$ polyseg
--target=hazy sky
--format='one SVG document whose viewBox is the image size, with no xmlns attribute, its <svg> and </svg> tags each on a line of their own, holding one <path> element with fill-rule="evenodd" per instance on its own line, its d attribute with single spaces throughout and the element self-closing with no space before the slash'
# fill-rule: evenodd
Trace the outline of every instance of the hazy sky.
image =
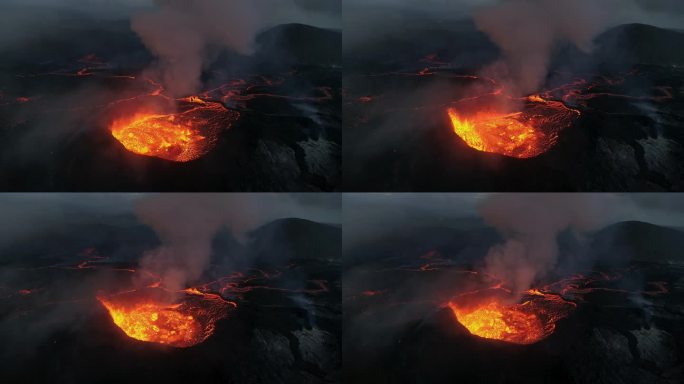
<svg viewBox="0 0 684 384">
<path fill-rule="evenodd" d="M 21 46 L 31 41 L 34 36 L 48 33 L 73 21 L 63 19 L 76 15 L 84 15 L 86 20 L 129 20 L 133 16 L 145 13 L 163 3 L 178 3 L 178 0 L 0 0 L 0 50 L 8 47 Z M 339 29 L 341 25 L 341 0 L 227 0 L 227 2 L 241 2 L 259 10 L 259 14 L 277 22 L 275 24 L 297 22 L 325 28 Z M 211 4 L 214 0 L 179 0 L 182 2 L 199 2 Z M 222 17 L 221 12 L 215 12 L 215 18 Z M 238 18 L 243 16 L 230 14 Z M 265 29 L 272 25 L 264 25 Z M 229 27 L 236 28 L 232 23 Z M 226 31 L 232 31 L 227 26 Z"/>
<path fill-rule="evenodd" d="M 345 218 L 371 216 L 380 211 L 389 216 L 388 219 L 394 216 L 398 219 L 408 210 L 413 211 L 419 211 L 440 216 L 467 217 L 477 216 L 477 202 L 492 194 L 486 193 L 455 193 L 451 194 L 435 193 L 402 193 L 374 194 L 350 193 L 343 196 Z M 619 208 L 623 213 L 626 219 L 647 221 L 656 224 L 675 226 L 684 226 L 684 194 L 672 193 L 583 193 L 582 195 L 597 199 L 606 198 L 617 200 L 623 203 Z M 550 194 L 522 194 L 533 200 L 538 196 Z M 371 210 L 374 206 L 378 211 Z"/>
<path fill-rule="evenodd" d="M 91 12 L 98 11 L 103 14 L 110 13 L 114 15 L 121 15 L 126 13 L 133 9 L 149 7 L 154 6 L 155 0 L 0 0 L 0 4 L 38 5 L 43 6 L 67 8 Z M 342 6 L 342 0 L 292 0 L 295 4 L 304 9 L 319 12 L 334 14 L 340 14 Z M 276 5 L 286 3 L 282 0 L 266 0 Z M 169 0 L 156 0 L 160 2 Z M 194 0 L 184 0 L 187 1 L 196 1 Z"/>
<path fill-rule="evenodd" d="M 443 226 L 447 227 L 458 224 L 460 218 L 479 218 L 478 202 L 492 195 L 485 193 L 456 193 L 450 194 L 430 193 L 362 194 L 352 193 L 343 195 L 343 210 L 344 244 L 348 246 L 384 233 L 411 226 Z M 637 194 L 578 194 L 569 194 L 570 199 L 582 198 L 597 201 L 597 205 L 607 207 L 610 212 L 607 222 L 630 220 L 643 221 L 665 226 L 684 227 L 684 194 L 669 193 Z M 530 200 L 544 200 L 548 202 L 550 195 L 563 202 L 563 196 L 559 194 L 519 194 Z"/>
<path fill-rule="evenodd" d="M 355 5 L 353 6 L 364 5 L 380 5 L 399 6 L 428 8 L 433 7 L 468 9 L 474 7 L 499 3 L 505 1 L 512 1 L 510 0 L 344 0 L 344 6 Z M 632 1 L 646 9 L 684 12 L 684 3 L 680 0 L 634 0 Z M 625 3 L 631 2 L 632 0 L 619 0 Z M 573 0 L 557 0 L 560 2 Z M 599 2 L 605 0 L 595 0 Z"/>
<path fill-rule="evenodd" d="M 28 237 L 33 232 L 75 221 L 82 217 L 91 218 L 95 215 L 135 214 L 135 203 L 144 198 L 153 198 L 156 194 L 116 193 L 0 193 L 0 209 L 3 219 L 0 223 L 0 244 L 19 238 Z M 200 202 L 207 201 L 224 209 L 232 204 L 243 206 L 242 202 L 248 197 L 252 204 L 269 206 L 276 210 L 280 207 L 283 212 L 292 213 L 286 216 L 305 218 L 333 224 L 340 222 L 340 195 L 335 193 L 317 194 L 260 193 L 250 194 L 177 194 L 182 197 L 181 201 L 196 200 Z"/>
<path fill-rule="evenodd" d="M 345 243 L 400 228 L 417 225 L 446 226 L 454 225 L 462 218 L 479 218 L 478 203 L 492 194 L 464 193 L 445 194 L 437 193 L 362 194 L 357 193 L 345 194 L 340 199 L 340 194 L 190 194 L 191 198 L 202 200 L 210 199 L 220 204 L 225 195 L 225 204 L 232 205 L 231 199 L 238 201 L 246 196 L 253 196 L 253 201 L 292 207 L 288 212 L 293 212 L 292 217 L 314 218 L 318 221 L 332 223 L 343 223 Z M 135 203 L 142 198 L 149 198 L 150 194 L 65 194 L 61 193 L 45 194 L 0 194 L 0 209 L 4 219 L 0 224 L 0 244 L 10 240 L 30 235 L 33 231 L 60 225 L 66 221 L 78 220 L 79 216 L 122 214 L 134 214 Z M 627 220 L 638 220 L 666 226 L 684 227 L 684 194 L 645 194 L 636 193 L 632 194 L 582 194 L 585 198 L 601 201 L 612 206 L 614 221 Z M 525 198 L 535 200 L 550 194 L 524 194 Z M 570 194 L 574 198 L 580 194 Z"/>
<path fill-rule="evenodd" d="M 415 15 L 428 16 L 437 20 L 456 20 L 468 17 L 480 7 L 506 2 L 524 2 L 533 4 L 540 0 L 344 0 L 343 10 L 345 27 L 349 30 L 348 36 L 353 36 L 358 30 L 368 26 L 371 32 L 378 33 L 382 30 L 396 28 L 397 25 L 392 24 L 392 12 L 382 12 L 377 9 L 405 10 L 408 16 Z M 611 21 L 609 27 L 615 24 L 638 22 L 670 28 L 684 28 L 684 1 L 680 0 L 594 0 L 597 4 L 601 4 L 610 9 Z M 574 0 L 557 0 L 559 2 L 570 2 Z M 398 26 L 406 25 L 404 19 Z"/>
</svg>

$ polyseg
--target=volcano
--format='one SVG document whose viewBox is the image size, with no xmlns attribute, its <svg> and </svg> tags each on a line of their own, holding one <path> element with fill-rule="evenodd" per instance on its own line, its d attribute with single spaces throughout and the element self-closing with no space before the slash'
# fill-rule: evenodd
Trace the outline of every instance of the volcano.
<svg viewBox="0 0 684 384">
<path fill-rule="evenodd" d="M 341 170 L 341 93 L 340 56 L 341 32 L 299 24 L 278 25 L 257 35 L 254 54 L 247 56 L 224 50 L 211 51 L 213 61 L 202 71 L 201 88 L 193 94 L 173 95 L 151 69 L 157 61 L 131 29 L 129 20 L 113 18 L 103 21 L 91 15 L 53 8 L 56 17 L 70 21 L 47 31 L 35 30 L 23 40 L 0 46 L 0 134 L 3 138 L 0 164 L 1 188 L 5 190 L 30 191 L 72 190 L 109 191 L 227 191 L 232 190 L 289 191 L 331 191 L 339 189 Z M 31 5 L 3 4 L 0 13 L 29 19 L 42 17 Z"/>
<path fill-rule="evenodd" d="M 243 382 L 258 383 L 328 383 L 336 380 L 341 371 L 340 344 L 340 227 L 295 218 L 270 221 L 247 236 L 249 241 L 239 242 L 227 231 L 218 234 L 213 241 L 212 265 L 199 280 L 180 290 L 168 288 L 162 279 L 148 273 L 138 264 L 141 254 L 160 245 L 155 232 L 131 215 L 87 215 L 80 211 L 72 215 L 58 228 L 37 232 L 32 238 L 2 244 L 2 260 L 0 284 L 0 382 L 118 382 L 147 383 L 161 380 L 168 383 L 200 382 L 205 383 Z"/>
<path fill-rule="evenodd" d="M 680 164 L 684 154 L 681 130 L 684 125 L 682 84 L 684 80 L 683 63 L 678 48 L 684 48 L 684 35 L 680 31 L 639 24 L 619 25 L 598 36 L 591 53 L 584 53 L 563 43 L 554 47 L 548 74 L 539 88 L 528 94 L 517 94 L 504 76 L 485 69 L 504 55 L 470 20 L 446 22 L 419 15 L 396 11 L 394 16 L 412 27 L 385 31 L 382 38 L 371 35 L 366 39 L 345 45 L 345 144 L 344 182 L 346 190 L 359 191 L 673 191 L 681 190 L 684 171 Z M 377 165 L 372 170 L 366 166 L 370 163 Z"/>
<path fill-rule="evenodd" d="M 413 225 L 349 245 L 344 256 L 344 332 L 345 380 L 358 383 L 395 382 L 399 383 L 460 381 L 474 383 L 502 382 L 621 383 L 637 377 L 640 382 L 655 383 L 664 380 L 681 381 L 682 316 L 676 313 L 682 308 L 682 259 L 677 246 L 684 237 L 682 230 L 640 222 L 621 222 L 592 233 L 585 248 L 588 259 L 600 261 L 587 267 L 580 261 L 554 272 L 526 292 L 515 292 L 507 282 L 485 274 L 479 267 L 488 248 L 503 241 L 497 232 L 477 220 L 450 220 L 450 226 Z M 570 241 L 561 244 L 561 253 L 578 251 Z M 422 222 L 415 216 L 410 223 Z M 559 264 L 566 265 L 562 255 Z"/>
</svg>

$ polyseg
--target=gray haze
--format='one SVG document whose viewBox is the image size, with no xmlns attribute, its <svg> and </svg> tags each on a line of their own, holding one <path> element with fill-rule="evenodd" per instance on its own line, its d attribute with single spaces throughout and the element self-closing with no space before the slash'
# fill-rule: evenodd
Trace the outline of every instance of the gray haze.
<svg viewBox="0 0 684 384">
<path fill-rule="evenodd" d="M 363 17 L 363 8 L 403 9 L 426 15 L 432 15 L 442 19 L 454 19 L 472 15 L 475 11 L 484 6 L 490 6 L 510 2 L 515 2 L 519 0 L 345 0 L 343 5 L 344 11 L 348 17 Z M 628 16 L 637 17 L 634 13 L 646 11 L 650 14 L 640 16 L 654 19 L 662 22 L 682 20 L 684 16 L 684 2 L 677 0 L 595 0 L 594 3 L 607 3 L 613 6 L 613 14 L 628 18 Z M 556 0 L 555 3 L 562 4 L 574 3 L 574 0 Z M 539 0 L 526 0 L 533 3 Z"/>
<path fill-rule="evenodd" d="M 671 27 L 681 27 L 681 17 L 678 24 L 672 25 L 672 20 L 645 9 L 637 1 L 621 0 L 575 0 L 569 1 L 547 0 L 506 0 L 476 8 L 473 12 L 473 18 L 478 29 L 486 34 L 501 49 L 502 57 L 483 70 L 485 74 L 501 80 L 510 95 L 522 96 L 538 91 L 543 84 L 548 73 L 553 47 L 560 42 L 568 42 L 587 53 L 591 53 L 594 39 L 602 32 L 618 24 L 629 22 L 639 22 Z M 682 6 L 674 6 L 677 10 Z"/>
<path fill-rule="evenodd" d="M 319 195 L 261 194 L 232 193 L 230 194 L 169 194 L 149 195 L 135 201 L 135 211 L 140 220 L 154 229 L 161 241 L 161 246 L 146 253 L 141 262 L 142 268 L 161 277 L 165 287 L 178 290 L 186 287 L 188 283 L 198 279 L 209 265 L 211 253 L 212 241 L 217 233 L 223 228 L 227 228 L 240 239 L 244 239 L 246 233 L 276 219 L 293 217 L 328 223 L 340 223 L 339 194 Z"/>
<path fill-rule="evenodd" d="M 244 54 L 251 54 L 257 33 L 279 24 L 300 23 L 325 28 L 339 29 L 341 25 L 341 0 L 319 1 L 305 0 L 78 0 L 0 0 L 0 50 L 7 47 L 19 47 L 35 38 L 74 21 L 75 16 L 95 20 L 130 20 L 131 27 L 139 36 L 150 52 L 158 58 L 159 62 L 152 70 L 163 83 L 170 93 L 177 96 L 185 96 L 199 90 L 201 70 L 211 63 L 210 49 L 223 48 Z"/>
<path fill-rule="evenodd" d="M 320 11 L 302 7 L 299 3 L 293 0 L 196 0 L 192 1 L 180 0 L 154 0 L 155 8 L 133 13 L 131 26 L 152 53 L 159 58 L 159 76 L 166 87 L 174 96 L 184 96 L 198 91 L 200 87 L 200 75 L 209 62 L 209 47 L 223 47 L 242 54 L 251 54 L 254 47 L 256 37 L 259 32 L 279 24 L 299 23 L 331 28 L 339 26 L 339 15 L 328 14 L 327 10 Z"/>
<path fill-rule="evenodd" d="M 478 202 L 478 211 L 486 223 L 494 228 L 504 237 L 505 241 L 490 248 L 485 258 L 485 269 L 488 274 L 499 277 L 511 284 L 514 291 L 519 293 L 528 290 L 536 280 L 552 270 L 557 264 L 559 252 L 557 237 L 563 231 L 570 230 L 579 235 L 600 229 L 609 224 L 628 219 L 649 221 L 650 215 L 632 201 L 627 195 L 568 193 L 569 194 L 495 194 L 487 196 Z"/>
<path fill-rule="evenodd" d="M 3 219 L 0 223 L 0 247 L 13 242 L 29 241 L 34 233 L 62 226 L 79 218 L 90 218 L 94 215 L 133 214 L 133 201 L 140 197 L 140 194 L 74 193 L 5 193 L 0 196 L 0 209 Z"/>
<path fill-rule="evenodd" d="M 5 194 L 0 197 L 0 210 L 4 219 L 0 225 L 0 247 L 18 242 L 30 242 L 33 236 L 47 230 L 66 228 L 75 222 L 90 223 L 106 223 L 114 215 L 135 215 L 139 221 L 151 227 L 162 241 L 160 247 L 140 256 L 143 268 L 166 279 L 165 284 L 170 287 L 182 288 L 187 281 L 198 278 L 208 265 L 212 240 L 219 230 L 227 228 L 239 239 L 244 240 L 248 232 L 275 219 L 284 218 L 301 218 L 319 222 L 336 224 L 340 223 L 340 196 L 336 194 L 242 194 L 238 193 L 222 194 L 109 194 L 105 193 L 83 194 L 30 194 Z"/>
<path fill-rule="evenodd" d="M 507 226 L 494 219 L 492 211 L 486 202 L 499 201 L 497 196 L 511 196 L 521 200 L 510 209 L 525 209 L 536 204 L 549 212 L 560 209 L 571 203 L 584 204 L 592 208 L 584 214 L 602 216 L 597 225 L 584 225 L 580 228 L 601 226 L 624 220 L 637 220 L 665 226 L 684 227 L 684 194 L 633 193 L 629 194 L 587 194 L 583 193 L 567 194 L 497 194 L 455 193 L 451 194 L 433 193 L 413 193 L 379 194 L 348 193 L 343 195 L 344 246 L 347 248 L 402 228 L 410 228 L 418 226 L 435 226 L 456 227 L 462 223 L 474 223 L 479 226 L 483 220 L 493 226 L 505 230 Z M 523 217 L 529 217 L 533 212 L 528 212 Z"/>
<path fill-rule="evenodd" d="M 422 28 L 438 27 L 444 28 L 461 20 L 472 19 L 478 29 L 487 35 L 502 50 L 501 58 L 485 69 L 485 74 L 499 78 L 507 87 L 510 94 L 528 94 L 538 90 L 547 73 L 552 49 L 557 42 L 569 42 L 587 52 L 591 50 L 594 38 L 602 32 L 617 25 L 627 23 L 644 23 L 666 28 L 684 29 L 684 2 L 675 0 L 455 0 L 348 0 L 345 4 L 345 48 L 351 48 L 396 32 L 409 30 L 418 25 Z"/>
<path fill-rule="evenodd" d="M 494 245 L 482 257 L 484 261 L 484 271 L 509 283 L 517 294 L 526 291 L 538 280 L 544 277 L 556 267 L 559 257 L 558 236 L 565 231 L 571 231 L 580 242 L 586 235 L 617 222 L 633 220 L 674 227 L 684 227 L 684 194 L 539 193 L 465 194 L 347 194 L 343 196 L 344 216 L 344 248 L 348 250 L 354 247 L 403 228 L 424 227 L 442 227 L 458 229 L 459 221 L 464 225 L 477 226 L 487 225 L 495 229 L 504 239 L 502 243 Z"/>
</svg>

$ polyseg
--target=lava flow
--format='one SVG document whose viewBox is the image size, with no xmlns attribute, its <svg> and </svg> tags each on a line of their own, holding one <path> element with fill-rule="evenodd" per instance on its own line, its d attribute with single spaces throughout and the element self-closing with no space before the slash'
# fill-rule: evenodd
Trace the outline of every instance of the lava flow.
<svg viewBox="0 0 684 384">
<path fill-rule="evenodd" d="M 232 302 L 226 301 L 218 295 L 205 293 L 192 289 L 184 291 L 185 296 L 180 302 L 166 303 L 157 297 L 142 295 L 137 291 L 106 297 L 97 297 L 109 313 L 114 323 L 130 337 L 141 341 L 157 343 L 180 348 L 189 347 L 205 341 L 214 331 L 216 321 L 226 317 L 228 312 L 228 305 L 237 306 Z"/>
<path fill-rule="evenodd" d="M 493 298 L 469 305 L 458 304 L 450 301 L 449 306 L 458 321 L 472 334 L 483 338 L 500 340 L 517 344 L 532 344 L 542 340 L 553 333 L 557 321 L 569 315 L 577 304 L 565 300 L 557 295 L 545 293 L 531 289 L 521 303 L 507 304 L 497 298 Z"/>
<path fill-rule="evenodd" d="M 194 106 L 183 112 L 171 114 L 141 113 L 135 114 L 130 118 L 120 119 L 114 122 L 110 128 L 113 136 L 128 150 L 137 154 L 155 157 L 177 162 L 186 162 L 195 160 L 205 155 L 214 148 L 222 129 L 228 128 L 238 117 L 239 113 L 226 109 L 222 104 L 215 102 L 206 102 L 194 97 L 181 100 Z"/>
<path fill-rule="evenodd" d="M 461 116 L 454 107 L 447 110 L 452 123 L 454 131 L 470 147 L 480 151 L 494 153 L 517 158 L 531 158 L 546 152 L 556 144 L 560 131 L 570 126 L 580 112 L 566 107 L 562 102 L 546 100 L 537 95 L 526 98 L 523 111 L 511 113 L 501 113 L 489 111 L 480 111 L 469 117 Z"/>
</svg>

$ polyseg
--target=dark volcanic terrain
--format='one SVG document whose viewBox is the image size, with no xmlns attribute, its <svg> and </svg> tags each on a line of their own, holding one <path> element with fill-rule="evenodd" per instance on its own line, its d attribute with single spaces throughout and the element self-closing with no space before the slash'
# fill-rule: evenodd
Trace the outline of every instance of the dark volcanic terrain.
<svg viewBox="0 0 684 384">
<path fill-rule="evenodd" d="M 341 238 L 341 228 L 298 219 L 285 219 L 272 222 L 252 232 L 246 242 L 239 242 L 226 231 L 214 239 L 211 266 L 197 286 L 208 292 L 220 293 L 223 299 L 236 303 L 225 318 L 218 320 L 214 334 L 202 343 L 186 348 L 177 348 L 131 339 L 116 326 L 105 309 L 96 299 L 97 295 L 129 289 L 135 281 L 137 262 L 143 252 L 159 245 L 154 232 L 138 223 L 132 216 L 80 219 L 31 239 L 19 241 L 0 250 L 0 382 L 5 383 L 271 383 L 326 383 L 338 381 L 341 368 L 340 341 L 341 323 L 339 250 Z"/>
<path fill-rule="evenodd" d="M 475 274 L 490 246 L 501 241 L 495 231 L 477 225 L 459 229 L 440 227 L 407 229 L 367 244 L 360 244 L 345 252 L 345 264 L 343 353 L 345 357 L 345 380 L 356 383 L 604 383 L 680 383 L 684 377 L 684 260 L 679 252 L 684 235 L 681 231 L 640 222 L 623 222 L 608 227 L 593 234 L 586 243 L 580 244 L 563 234 L 559 238 L 561 256 L 557 268 L 540 285 L 571 278 L 574 285 L 562 297 L 578 304 L 570 315 L 558 321 L 554 332 L 547 338 L 531 345 L 520 345 L 474 336 L 456 320 L 446 303 L 461 292 L 477 288 L 481 278 Z"/>
<path fill-rule="evenodd" d="M 344 185 L 347 190 L 362 191 L 677 191 L 684 189 L 684 134 L 684 33 L 640 24 L 620 25 L 596 37 L 594 51 L 585 53 L 563 44 L 555 46 L 549 75 L 541 92 L 550 91 L 546 100 L 558 100 L 582 114 L 571 126 L 561 131 L 555 146 L 537 157 L 522 159 L 478 151 L 469 147 L 453 130 L 446 110 L 465 98 L 481 96 L 471 90 L 489 86 L 490 79 L 472 77 L 500 56 L 498 48 L 470 22 L 417 21 L 396 32 L 345 47 L 344 104 Z"/>
<path fill-rule="evenodd" d="M 217 49 L 210 53 L 214 59 L 202 75 L 201 98 L 218 102 L 226 109 L 240 114 L 238 119 L 220 132 L 214 148 L 201 158 L 183 164 L 130 153 L 111 135 L 110 124 L 121 112 L 160 98 L 160 88 L 148 74 L 156 62 L 126 21 L 96 19 L 88 15 L 56 10 L 61 21 L 56 28 L 39 31 L 0 48 L 0 189 L 18 191 L 285 191 L 329 191 L 339 189 L 341 174 L 341 32 L 297 24 L 280 25 L 258 34 L 253 56 L 244 56 Z M 28 12 L 33 17 L 49 17 L 35 9 L 3 5 L 0 12 L 19 19 Z"/>
</svg>

